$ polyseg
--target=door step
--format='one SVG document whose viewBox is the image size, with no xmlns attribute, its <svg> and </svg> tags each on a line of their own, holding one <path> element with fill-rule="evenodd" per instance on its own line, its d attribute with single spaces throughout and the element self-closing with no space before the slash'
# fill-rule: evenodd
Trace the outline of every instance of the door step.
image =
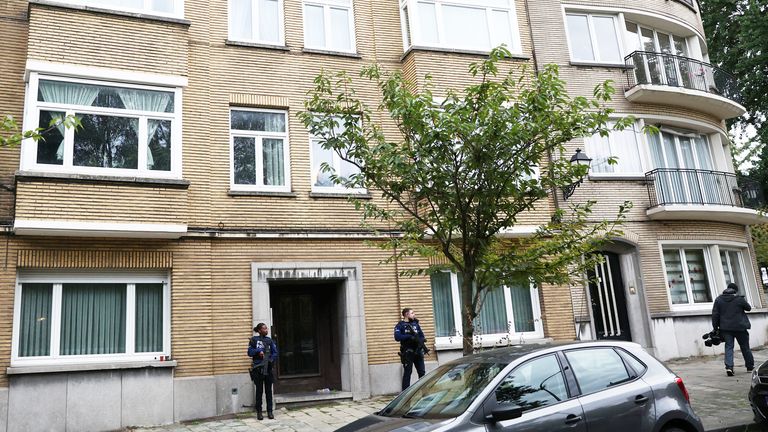
<svg viewBox="0 0 768 432">
<path fill-rule="evenodd" d="M 353 396 L 352 392 L 340 391 L 332 391 L 328 392 L 306 392 L 294 393 L 274 394 L 274 404 L 286 407 L 295 407 L 319 404 L 342 400 L 352 400 Z"/>
</svg>

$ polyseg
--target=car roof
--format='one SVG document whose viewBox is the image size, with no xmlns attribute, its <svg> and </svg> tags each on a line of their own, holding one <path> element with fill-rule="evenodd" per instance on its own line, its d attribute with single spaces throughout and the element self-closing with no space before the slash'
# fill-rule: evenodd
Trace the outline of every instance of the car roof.
<svg viewBox="0 0 768 432">
<path fill-rule="evenodd" d="M 460 358 L 449 362 L 450 364 L 473 363 L 500 363 L 507 364 L 530 354 L 550 352 L 566 349 L 574 348 L 601 347 L 601 346 L 620 347 L 634 351 L 641 346 L 632 342 L 608 340 L 601 341 L 576 341 L 540 343 L 535 343 L 519 345 L 488 348 L 481 352 Z"/>
</svg>

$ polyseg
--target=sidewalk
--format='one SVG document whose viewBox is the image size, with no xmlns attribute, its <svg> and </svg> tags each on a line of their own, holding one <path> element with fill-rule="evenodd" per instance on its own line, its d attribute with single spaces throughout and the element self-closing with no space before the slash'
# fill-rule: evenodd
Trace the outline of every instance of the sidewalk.
<svg viewBox="0 0 768 432">
<path fill-rule="evenodd" d="M 735 354 L 736 366 L 736 376 L 730 378 L 725 375 L 722 355 L 689 358 L 670 361 L 665 363 L 683 379 L 689 392 L 694 409 L 701 418 L 707 431 L 730 432 L 768 432 L 768 426 L 753 425 L 753 416 L 747 397 L 752 375 L 745 370 L 739 352 Z M 139 428 L 138 432 L 239 432 L 268 431 L 293 432 L 332 431 L 348 423 L 381 409 L 393 397 L 389 396 L 380 396 L 362 401 L 346 401 L 306 408 L 287 409 L 282 408 L 275 411 L 276 419 L 259 421 L 248 412 L 232 417 L 211 419 L 152 428 Z M 763 347 L 754 351 L 757 366 L 768 357 L 768 350 Z"/>
</svg>

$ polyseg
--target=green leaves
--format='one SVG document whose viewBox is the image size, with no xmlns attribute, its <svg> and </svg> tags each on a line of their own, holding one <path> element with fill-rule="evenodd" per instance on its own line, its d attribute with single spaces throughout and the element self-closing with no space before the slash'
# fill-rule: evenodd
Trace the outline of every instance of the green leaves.
<svg viewBox="0 0 768 432">
<path fill-rule="evenodd" d="M 13 116 L 7 115 L 0 123 L 0 147 L 13 147 L 18 145 L 25 139 L 31 139 L 37 141 L 44 138 L 45 133 L 61 125 L 67 128 L 76 128 L 80 127 L 80 119 L 72 115 L 62 118 L 57 116 L 51 120 L 47 128 L 37 128 L 25 131 L 21 131 Z"/>
<path fill-rule="evenodd" d="M 406 80 L 400 71 L 388 72 L 376 64 L 362 69 L 360 76 L 376 84 L 381 94 L 381 104 L 373 110 L 356 96 L 347 73 L 318 75 L 299 118 L 326 149 L 332 149 L 343 159 L 360 167 L 360 176 L 351 180 L 334 176 L 334 181 L 347 187 L 367 187 L 382 199 L 354 201 L 365 226 L 397 233 L 377 245 L 394 251 L 390 261 L 410 256 L 443 257 L 446 263 L 409 271 L 405 274 L 427 274 L 444 268 L 463 274 L 462 292 L 468 308 L 462 334 L 471 340 L 473 319 L 479 309 L 486 289 L 525 280 L 547 283 L 565 284 L 581 276 L 590 259 L 582 259 L 619 232 L 617 228 L 632 205 L 628 202 L 618 208 L 616 217 L 608 221 L 593 221 L 594 201 L 555 210 L 552 222 L 543 226 L 530 238 L 504 238 L 524 215 L 537 212 L 550 213 L 550 193 L 579 180 L 587 174 L 587 166 L 571 165 L 565 145 L 575 139 L 634 125 L 634 119 L 622 118 L 609 128 L 612 110 L 604 106 L 616 91 L 610 81 L 597 85 L 592 98 L 570 97 L 556 65 L 547 65 L 536 75 L 507 61 L 511 54 L 504 46 L 494 49 L 486 60 L 469 65 L 470 85 L 458 91 L 446 90 L 444 100 L 435 100 L 432 81 L 427 75 L 421 88 Z M 372 121 L 386 116 L 399 132 L 385 134 L 382 123 Z M 502 75 L 501 68 L 512 71 Z"/>
</svg>

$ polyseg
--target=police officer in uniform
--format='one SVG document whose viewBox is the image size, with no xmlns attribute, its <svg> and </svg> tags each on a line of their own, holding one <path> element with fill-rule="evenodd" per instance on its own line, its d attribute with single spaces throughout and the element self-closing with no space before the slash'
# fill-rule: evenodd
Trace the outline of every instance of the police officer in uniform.
<svg viewBox="0 0 768 432">
<path fill-rule="evenodd" d="M 398 322 L 394 329 L 394 339 L 400 343 L 400 349 L 399 356 L 404 367 L 404 371 L 402 381 L 402 391 L 409 387 L 414 364 L 419 378 L 425 375 L 425 367 L 424 356 L 429 352 L 425 344 L 426 339 L 412 308 L 406 308 L 402 310 L 402 320 Z"/>
<path fill-rule="evenodd" d="M 255 396 L 257 416 L 257 420 L 263 420 L 262 407 L 262 394 L 266 394 L 267 415 L 269 419 L 274 419 L 273 410 L 273 397 L 272 386 L 274 382 L 274 363 L 277 359 L 278 353 L 277 347 L 275 343 L 271 338 L 267 337 L 268 329 L 266 323 L 260 323 L 252 330 L 259 334 L 251 338 L 249 342 L 248 352 L 248 356 L 253 358 L 252 366 L 249 372 L 252 380 L 256 387 L 256 392 Z"/>
</svg>

